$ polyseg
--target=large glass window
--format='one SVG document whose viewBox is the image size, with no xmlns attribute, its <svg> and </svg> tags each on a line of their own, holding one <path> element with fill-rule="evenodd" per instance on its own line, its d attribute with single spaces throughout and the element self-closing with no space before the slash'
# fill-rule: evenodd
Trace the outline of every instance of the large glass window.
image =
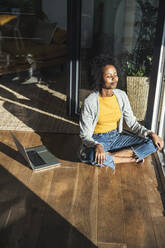
<svg viewBox="0 0 165 248">
<path fill-rule="evenodd" d="M 66 118 L 66 101 L 67 75 L 66 71 L 67 53 L 67 0 L 58 1 L 46 0 L 0 0 L 0 72 L 1 122 L 0 129 L 34 130 L 56 131 L 55 125 L 60 126 L 59 121 L 60 118 Z"/>
<path fill-rule="evenodd" d="M 90 74 L 91 76 L 91 70 L 93 70 L 97 64 L 97 56 L 108 57 L 112 57 L 119 66 L 121 70 L 118 86 L 120 88 L 126 90 L 129 96 L 131 104 L 136 116 L 140 120 L 144 120 L 147 106 L 147 100 L 149 88 L 149 76 L 151 71 L 156 27 L 159 0 L 94 0 L 90 1 L 86 1 L 82 1 L 82 11 L 81 44 L 81 78 L 79 94 L 81 103 L 84 98 L 90 91 L 92 86 Z M 139 77 L 135 81 L 127 82 L 127 76 Z M 139 79 L 141 77 L 145 77 L 139 87 L 138 85 Z M 139 101 L 138 95 L 142 93 L 143 91 L 144 95 Z M 142 108 L 144 109 L 143 113 L 137 111 Z M 139 107 L 141 103 L 143 107 Z M 137 90 L 140 89 L 140 93 Z"/>
</svg>

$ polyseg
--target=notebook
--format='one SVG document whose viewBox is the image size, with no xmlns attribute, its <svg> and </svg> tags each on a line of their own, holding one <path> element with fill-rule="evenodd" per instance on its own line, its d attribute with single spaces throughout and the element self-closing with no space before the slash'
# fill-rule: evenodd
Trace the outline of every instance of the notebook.
<svg viewBox="0 0 165 248">
<path fill-rule="evenodd" d="M 34 147 L 30 148 L 24 148 L 23 146 L 12 132 L 10 132 L 14 142 L 17 148 L 20 153 L 28 163 L 31 169 L 35 171 L 39 171 L 48 169 L 61 166 L 60 165 L 60 163 L 56 157 L 51 153 L 50 153 L 44 145 Z"/>
</svg>

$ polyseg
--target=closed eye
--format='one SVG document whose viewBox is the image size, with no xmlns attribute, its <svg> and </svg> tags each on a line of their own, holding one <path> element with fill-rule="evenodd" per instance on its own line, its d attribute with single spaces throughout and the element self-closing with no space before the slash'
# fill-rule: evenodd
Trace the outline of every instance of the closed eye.
<svg viewBox="0 0 165 248">
<path fill-rule="evenodd" d="M 112 75 L 110 76 L 105 77 L 107 78 L 115 78 L 119 76 L 117 75 Z"/>
</svg>

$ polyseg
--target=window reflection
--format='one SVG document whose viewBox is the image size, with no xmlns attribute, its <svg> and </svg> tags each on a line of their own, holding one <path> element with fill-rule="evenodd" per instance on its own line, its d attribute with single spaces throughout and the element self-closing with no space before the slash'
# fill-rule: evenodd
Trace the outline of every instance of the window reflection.
<svg viewBox="0 0 165 248">
<path fill-rule="evenodd" d="M 66 114 L 66 101 L 67 75 L 66 71 L 67 53 L 67 4 L 66 0 L 57 1 L 47 0 L 1 0 L 0 4 L 0 85 L 1 89 L 0 96 L 2 100 L 0 109 L 3 114 L 4 118 L 10 117 L 11 122 L 5 123 L 6 128 L 12 124 L 23 130 L 40 129 L 50 129 L 54 131 L 53 124 L 57 118 L 68 118 Z M 47 126 L 39 125 L 46 121 L 45 112 L 50 117 Z M 19 95 L 23 96 L 23 100 L 20 100 Z"/>
<path fill-rule="evenodd" d="M 89 65 L 94 57 L 101 54 L 115 58 L 123 73 L 121 76 L 120 88 L 124 89 L 126 88 L 125 75 L 149 76 L 151 69 L 156 27 L 158 7 L 159 0 L 102 0 L 98 1 L 91 1 L 90 6 L 87 7 L 87 1 L 83 1 L 82 14 L 82 20 L 81 65 L 82 68 L 81 79 L 80 100 L 84 100 L 83 99 L 88 92 L 91 86 L 90 81 L 90 76 Z M 84 27 L 88 26 L 87 29 Z M 84 94 L 85 90 L 86 94 Z"/>
</svg>

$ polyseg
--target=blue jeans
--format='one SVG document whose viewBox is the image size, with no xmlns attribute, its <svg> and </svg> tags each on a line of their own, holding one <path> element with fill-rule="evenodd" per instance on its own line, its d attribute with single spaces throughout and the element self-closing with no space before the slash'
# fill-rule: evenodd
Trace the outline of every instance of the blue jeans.
<svg viewBox="0 0 165 248">
<path fill-rule="evenodd" d="M 115 169 L 115 166 L 113 158 L 108 152 L 108 151 L 112 152 L 119 151 L 119 150 L 131 148 L 134 152 L 137 158 L 137 159 L 141 160 L 148 156 L 149 155 L 157 151 L 157 148 L 150 137 L 143 138 L 138 136 L 135 134 L 124 131 L 123 133 L 118 133 L 117 129 L 106 133 L 93 134 L 93 139 L 101 144 L 104 148 L 104 149 L 107 153 L 106 154 L 107 159 L 104 161 L 103 165 L 104 165 L 113 169 Z M 86 159 L 90 164 L 100 166 L 100 165 L 95 162 L 95 148 L 86 148 L 85 152 L 86 156 Z"/>
</svg>

